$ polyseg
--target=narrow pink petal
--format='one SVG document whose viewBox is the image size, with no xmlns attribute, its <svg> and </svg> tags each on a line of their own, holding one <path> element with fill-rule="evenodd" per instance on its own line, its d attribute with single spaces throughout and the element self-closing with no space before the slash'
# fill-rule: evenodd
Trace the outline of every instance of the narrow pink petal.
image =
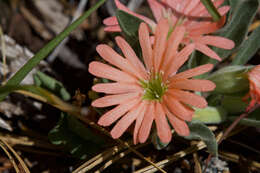
<svg viewBox="0 0 260 173">
<path fill-rule="evenodd" d="M 187 91 L 183 91 L 178 89 L 169 89 L 168 92 L 169 94 L 175 98 L 175 99 L 180 101 L 186 104 L 187 104 L 200 108 L 205 108 L 207 105 L 207 101 L 203 98 L 205 97 L 202 97 L 193 93 Z"/>
<path fill-rule="evenodd" d="M 127 129 L 136 119 L 140 113 L 141 112 L 143 111 L 145 105 L 144 102 L 141 102 L 141 103 L 132 108 L 128 113 L 121 118 L 113 128 L 111 132 L 111 136 L 115 139 L 120 137 Z"/>
<path fill-rule="evenodd" d="M 183 26 L 177 26 L 174 30 L 167 42 L 167 47 L 165 55 L 165 58 L 161 67 L 162 70 L 166 70 L 167 64 L 170 64 L 168 63 L 172 62 L 173 56 L 176 55 L 177 51 L 178 51 L 179 45 L 183 39 L 185 32 L 185 27 Z"/>
<path fill-rule="evenodd" d="M 109 17 L 103 20 L 103 24 L 108 25 L 118 25 L 118 22 L 116 16 L 111 16 L 113 17 Z"/>
<path fill-rule="evenodd" d="M 223 6 L 219 8 L 218 11 L 221 16 L 223 16 L 230 10 L 230 6 Z M 200 16 L 207 17 L 211 17 L 211 15 L 207 12 L 209 11 L 205 10 L 203 12 L 202 10 Z"/>
<path fill-rule="evenodd" d="M 201 37 L 197 39 L 196 38 L 196 42 L 207 45 L 215 46 L 216 47 L 226 49 L 233 49 L 235 45 L 235 43 L 231 40 L 223 37 L 217 36 L 203 36 Z"/>
<path fill-rule="evenodd" d="M 224 15 L 230 10 L 230 6 L 222 6 L 224 7 L 220 7 L 218 10 L 218 11 L 222 17 Z"/>
<path fill-rule="evenodd" d="M 144 61 L 145 64 L 148 70 L 151 70 L 153 66 L 152 55 L 152 50 L 150 38 L 148 28 L 146 24 L 145 23 L 141 23 L 139 29 L 139 41 L 142 49 L 142 53 Z"/>
<path fill-rule="evenodd" d="M 201 2 L 195 9 L 191 11 L 189 15 L 192 16 L 200 17 L 201 16 L 201 12 L 202 13 L 206 10 L 207 11 L 204 6 L 203 4 L 202 6 Z"/>
<path fill-rule="evenodd" d="M 156 112 L 155 119 L 157 131 L 158 136 L 163 143 L 169 143 L 171 140 L 172 135 L 171 130 L 167 121 L 165 113 L 162 107 L 161 103 L 158 103 L 157 101 L 155 110 Z"/>
<path fill-rule="evenodd" d="M 194 24 L 194 27 L 191 27 L 187 28 L 189 31 L 189 37 L 197 37 L 201 35 L 206 34 L 212 33 L 218 30 L 219 29 L 225 24 L 226 18 L 227 17 L 223 16 L 222 17 L 219 22 L 197 22 L 195 26 Z"/>
<path fill-rule="evenodd" d="M 155 40 L 153 52 L 153 59 L 155 71 L 158 72 L 161 62 L 163 59 L 163 53 L 164 53 L 167 42 L 166 42 L 169 29 L 168 20 L 166 19 L 161 19 L 158 24 L 155 33 Z"/>
<path fill-rule="evenodd" d="M 123 82 L 135 83 L 136 81 L 137 80 L 133 77 L 124 72 L 121 71 L 108 65 L 95 61 L 94 61 L 89 64 L 89 72 L 94 75 L 98 77 L 100 77 L 112 80 L 114 81 Z"/>
<path fill-rule="evenodd" d="M 157 22 L 162 18 L 163 10 L 165 10 L 165 8 L 162 4 L 155 0 L 148 0 L 148 3 Z"/>
<path fill-rule="evenodd" d="M 147 79 L 147 74 L 146 70 L 144 66 L 137 56 L 136 55 L 134 51 L 131 47 L 122 37 L 119 36 L 115 39 L 118 46 L 119 46 L 127 60 L 135 67 L 139 74 L 142 78 L 143 79 Z"/>
<path fill-rule="evenodd" d="M 192 79 L 181 79 L 183 80 L 174 81 L 176 82 L 171 82 L 169 88 L 181 89 L 184 90 L 201 91 L 205 92 L 214 90 L 216 86 L 214 83 L 208 80 Z"/>
<path fill-rule="evenodd" d="M 185 78 L 189 78 L 199 75 L 203 74 L 207 72 L 208 72 L 213 69 L 214 65 L 212 64 L 206 64 L 204 65 L 203 65 L 196 67 L 192 69 L 187 70 L 183 72 L 181 72 L 171 77 L 170 80 L 172 81 Z"/>
<path fill-rule="evenodd" d="M 205 16 L 210 16 L 202 3 L 201 3 L 189 14 L 192 16 L 204 16 L 206 12 L 207 15 Z M 225 1 L 223 0 L 216 0 L 218 1 L 214 1 L 213 3 L 216 8 L 217 8 Z M 223 15 L 222 13 L 221 15 Z"/>
<path fill-rule="evenodd" d="M 124 11 L 140 19 L 141 19 L 147 23 L 152 26 L 156 25 L 154 21 L 142 15 L 140 15 L 136 13 L 135 13 L 130 10 L 125 6 L 118 0 L 115 0 L 115 3 L 116 5 L 119 9 Z"/>
<path fill-rule="evenodd" d="M 121 29 L 119 25 L 116 25 L 112 26 L 108 26 L 104 28 L 104 31 L 107 32 L 121 32 Z"/>
<path fill-rule="evenodd" d="M 132 75 L 133 75 L 138 78 L 143 78 L 143 74 L 142 76 L 136 69 L 136 67 L 132 66 L 132 64 L 126 59 L 121 56 L 110 47 L 109 46 L 104 44 L 99 44 L 96 49 L 100 56 L 105 60 L 111 64 Z"/>
<path fill-rule="evenodd" d="M 140 98 L 137 98 L 119 105 L 114 108 L 111 110 L 107 112 L 99 119 L 98 124 L 104 126 L 109 126 L 121 117 L 127 112 L 135 106 L 140 103 Z"/>
<path fill-rule="evenodd" d="M 189 136 L 190 133 L 189 128 L 185 121 L 180 119 L 174 115 L 165 107 L 164 107 L 167 117 L 175 131 L 176 131 L 178 135 L 183 136 Z"/>
<path fill-rule="evenodd" d="M 214 0 L 214 2 L 213 3 L 216 8 L 217 8 L 222 4 L 223 4 L 225 0 Z"/>
<path fill-rule="evenodd" d="M 138 142 L 138 136 L 139 130 L 141 126 L 142 120 L 143 122 L 144 115 L 148 106 L 148 103 L 146 102 L 144 102 L 144 107 L 139 114 L 136 120 L 134 131 L 134 138 L 133 136 L 134 140 L 134 144 L 137 144 Z"/>
<path fill-rule="evenodd" d="M 183 0 L 160 0 L 165 3 L 173 9 L 177 11 L 178 13 L 180 11 L 183 5 L 181 4 L 183 4 Z"/>
<path fill-rule="evenodd" d="M 142 120 L 141 126 L 139 130 L 138 136 L 139 140 L 139 142 L 144 143 L 147 139 L 150 133 L 151 128 L 153 123 L 153 121 L 155 117 L 155 103 L 153 102 L 151 102 L 148 106 L 146 111 L 144 115 L 143 122 Z"/>
<path fill-rule="evenodd" d="M 195 111 L 192 111 L 186 107 L 173 97 L 171 96 L 166 96 L 165 95 L 164 100 L 166 103 L 169 110 L 175 115 L 181 119 L 186 121 L 190 121 L 192 120 L 192 116 L 194 112 Z"/>
<path fill-rule="evenodd" d="M 185 7 L 184 11 L 183 11 L 185 15 L 187 15 L 199 4 L 200 0 L 193 0 L 189 1 L 189 4 Z"/>
<path fill-rule="evenodd" d="M 106 107 L 120 104 L 126 101 L 131 100 L 135 98 L 140 97 L 140 93 L 125 93 L 127 94 L 123 94 L 111 95 L 105 96 L 97 99 L 93 101 L 91 105 L 94 107 Z"/>
<path fill-rule="evenodd" d="M 108 94 L 117 94 L 133 92 L 137 92 L 142 93 L 143 91 L 143 89 L 138 85 L 134 83 L 100 83 L 95 85 L 91 88 L 96 92 L 100 92 Z"/>
<path fill-rule="evenodd" d="M 124 5 L 118 0 L 116 0 L 114 1 L 118 9 L 119 8 L 121 10 L 122 10 L 131 14 L 131 13 L 135 13 L 131 11 Z"/>
<path fill-rule="evenodd" d="M 195 45 L 193 44 L 189 44 L 189 45 L 182 49 L 174 58 L 171 63 L 168 64 L 168 69 L 165 74 L 167 76 L 171 76 L 175 74 L 178 70 L 188 59 L 190 55 L 194 50 L 195 49 Z"/>
<path fill-rule="evenodd" d="M 211 58 L 215 59 L 219 61 L 223 60 L 214 52 L 214 51 L 204 44 L 196 43 L 195 42 L 196 47 L 196 51 L 197 50 L 203 53 Z"/>
</svg>

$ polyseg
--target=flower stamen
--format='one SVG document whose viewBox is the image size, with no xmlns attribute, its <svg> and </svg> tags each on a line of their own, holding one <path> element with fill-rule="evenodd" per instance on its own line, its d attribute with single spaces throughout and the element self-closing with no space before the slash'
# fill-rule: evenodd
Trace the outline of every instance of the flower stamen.
<svg viewBox="0 0 260 173">
<path fill-rule="evenodd" d="M 148 81 L 140 80 L 140 83 L 142 87 L 144 90 L 143 96 L 143 100 L 150 100 L 159 101 L 159 103 L 162 99 L 162 97 L 167 90 L 168 89 L 167 85 L 163 82 L 162 73 L 158 73 L 158 74 L 151 75 L 150 80 Z"/>
</svg>

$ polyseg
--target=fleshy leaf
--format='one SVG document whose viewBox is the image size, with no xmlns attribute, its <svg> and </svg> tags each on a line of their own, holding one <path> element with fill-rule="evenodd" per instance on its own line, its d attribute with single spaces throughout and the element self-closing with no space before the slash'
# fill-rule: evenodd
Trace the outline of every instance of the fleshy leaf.
<svg viewBox="0 0 260 173">
<path fill-rule="evenodd" d="M 227 94 L 231 94 L 245 91 L 249 89 L 249 82 L 247 76 L 247 72 L 253 67 L 251 66 L 229 66 L 222 68 L 211 75 L 206 79 L 210 80 L 216 84 L 216 87 L 214 91 L 213 90 L 214 93 Z"/>
<path fill-rule="evenodd" d="M 218 124 L 226 120 L 226 116 L 227 114 L 226 110 L 219 106 L 217 107 L 208 106 L 208 107 L 201 109 L 196 108 L 195 111 L 194 115 L 192 120 L 198 120 L 204 123 L 209 124 Z"/>
<path fill-rule="evenodd" d="M 255 54 L 260 47 L 260 27 L 257 27 L 250 35 L 247 40 L 245 40 L 241 46 L 241 47 L 237 53 L 237 54 L 234 58 L 232 62 L 232 65 L 243 65 L 247 63 Z"/>
<path fill-rule="evenodd" d="M 243 112 L 246 110 L 247 105 L 243 100 L 243 96 L 230 96 L 227 95 L 223 96 L 222 100 L 221 104 L 222 102 L 222 107 L 230 114 L 235 114 Z"/>
<path fill-rule="evenodd" d="M 131 46 L 135 51 L 139 58 L 140 57 L 141 52 L 141 48 L 139 44 L 139 40 L 138 33 L 139 25 L 144 21 L 128 13 L 121 10 L 117 10 L 116 12 L 116 16 L 121 29 L 124 35 L 126 40 Z"/>
<path fill-rule="evenodd" d="M 190 135 L 186 137 L 183 137 L 189 140 L 200 140 L 204 141 L 207 146 L 208 149 L 210 153 L 214 154 L 216 157 L 218 154 L 218 145 L 215 137 L 211 130 L 204 124 L 202 122 L 198 121 L 192 121 L 187 123 L 189 127 L 190 131 Z"/>
<path fill-rule="evenodd" d="M 57 125 L 50 131 L 48 135 L 49 139 L 53 144 L 58 145 L 63 145 L 64 149 L 69 152 L 75 157 L 82 159 L 86 159 L 85 158 L 94 154 L 102 149 L 103 144 L 104 146 L 104 141 L 96 135 L 95 135 L 87 128 L 80 122 L 72 116 L 62 113 L 61 117 Z"/>
<path fill-rule="evenodd" d="M 57 94 L 59 96 L 64 100 L 66 101 L 70 99 L 70 95 L 64 87 L 62 83 L 51 77 L 39 71 L 37 71 L 33 76 L 35 85 L 46 89 L 52 92 Z"/>
</svg>

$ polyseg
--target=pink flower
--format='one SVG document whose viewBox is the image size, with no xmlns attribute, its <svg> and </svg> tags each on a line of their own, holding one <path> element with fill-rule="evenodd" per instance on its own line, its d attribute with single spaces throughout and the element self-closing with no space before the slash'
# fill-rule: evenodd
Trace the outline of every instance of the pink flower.
<svg viewBox="0 0 260 173">
<path fill-rule="evenodd" d="M 143 20 L 152 28 L 154 32 L 158 21 L 162 18 L 167 18 L 173 27 L 179 25 L 183 25 L 186 29 L 186 33 L 181 43 L 187 44 L 194 43 L 195 49 L 203 53 L 211 58 L 221 61 L 221 59 L 213 50 L 208 47 L 208 45 L 213 46 L 224 49 L 230 49 L 234 48 L 234 41 L 219 36 L 207 35 L 208 34 L 213 33 L 219 29 L 224 25 L 225 21 L 225 15 L 229 10 L 229 6 L 225 6 L 219 7 L 225 0 L 216 0 L 213 2 L 219 12 L 223 17 L 219 22 L 213 22 L 209 14 L 203 5 L 199 0 L 162 0 L 160 3 L 156 0 L 148 0 L 148 2 L 152 11 L 156 21 L 154 21 L 144 16 L 135 13 L 131 11 L 117 0 L 114 0 L 118 8 Z M 103 21 L 106 26 L 105 31 L 114 32 L 121 32 L 118 22 L 115 16 L 107 18 Z"/>
<path fill-rule="evenodd" d="M 203 65 L 177 74 L 178 69 L 185 63 L 194 49 L 195 44 L 190 44 L 180 50 L 179 49 L 180 42 L 183 38 L 185 33 L 185 27 L 181 26 L 177 26 L 168 39 L 169 25 L 167 19 L 161 19 L 158 23 L 155 33 L 155 41 L 152 48 L 148 28 L 146 24 L 142 23 L 139 28 L 139 39 L 142 50 L 144 64 L 139 60 L 134 51 L 124 39 L 120 37 L 116 37 L 116 42 L 124 54 L 125 58 L 116 53 L 113 49 L 106 45 L 98 45 L 97 51 L 101 57 L 113 66 L 94 61 L 89 64 L 89 72 L 93 75 L 115 81 L 111 83 L 103 83 L 94 85 L 92 89 L 97 92 L 109 94 L 92 102 L 92 106 L 97 107 L 102 107 L 117 106 L 107 112 L 99 119 L 98 124 L 104 126 L 108 126 L 117 121 L 111 132 L 112 138 L 119 138 L 127 129 L 135 120 L 134 137 L 134 143 L 145 142 L 148 137 L 154 120 L 158 135 L 161 141 L 166 143 L 170 141 L 172 136 L 171 130 L 168 121 L 179 135 L 185 136 L 189 135 L 189 129 L 185 121 L 191 121 L 194 111 L 191 106 L 202 108 L 207 106 L 206 99 L 189 91 L 210 91 L 215 88 L 215 84 L 209 80 L 191 79 L 194 76 L 202 74 L 209 71 L 213 68 L 212 64 Z"/>
<path fill-rule="evenodd" d="M 250 89 L 248 97 L 249 95 L 251 98 L 251 100 L 248 107 L 247 106 L 247 110 L 249 110 L 253 108 L 256 104 L 260 104 L 260 65 L 258 65 L 252 69 L 248 74 L 249 83 Z"/>
</svg>

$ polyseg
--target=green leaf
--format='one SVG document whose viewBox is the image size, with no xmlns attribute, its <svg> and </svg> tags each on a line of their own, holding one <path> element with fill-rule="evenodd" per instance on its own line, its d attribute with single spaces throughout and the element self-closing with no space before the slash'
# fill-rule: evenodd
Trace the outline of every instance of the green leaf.
<svg viewBox="0 0 260 173">
<path fill-rule="evenodd" d="M 231 21 L 227 23 L 225 27 L 220 30 L 219 30 L 217 35 L 220 36 L 231 39 L 235 42 L 235 46 L 236 47 L 231 50 L 227 50 L 219 48 L 215 48 L 215 46 L 213 49 L 223 60 L 236 50 L 238 49 L 246 37 L 248 33 L 248 29 L 254 18 L 256 14 L 259 4 L 258 0 L 244 0 L 239 2 L 238 4 L 234 3 L 230 4 L 235 6 L 231 6 L 232 12 L 232 16 Z M 199 57 L 197 58 L 202 58 L 200 62 L 200 64 L 204 64 L 211 63 L 216 64 L 218 61 L 211 59 L 203 54 L 203 57 Z"/>
<path fill-rule="evenodd" d="M 216 157 L 218 153 L 218 145 L 215 137 L 211 130 L 205 125 L 202 122 L 198 121 L 192 121 L 187 123 L 189 127 L 190 131 L 190 135 L 186 137 L 183 137 L 189 140 L 200 140 L 204 141 L 207 146 L 208 149 L 210 153 L 214 154 Z"/>
<path fill-rule="evenodd" d="M 235 114 L 240 113 L 245 111 L 248 104 L 243 101 L 243 96 L 231 96 L 225 95 L 224 97 L 223 95 L 222 103 L 222 107 L 226 110 L 227 110 L 229 114 Z"/>
<path fill-rule="evenodd" d="M 52 143 L 56 145 L 63 145 L 64 149 L 69 152 L 75 157 L 82 159 L 84 159 L 96 153 L 101 150 L 103 145 L 104 145 L 104 141 L 99 137 L 95 135 L 79 121 L 72 116 L 62 113 L 61 117 L 57 125 L 49 132 L 48 137 L 51 142 Z"/>
<path fill-rule="evenodd" d="M 52 40 L 39 51 L 35 54 L 35 56 L 30 59 L 23 67 L 19 69 L 11 79 L 10 78 L 6 84 L 7 85 L 18 85 L 34 67 L 39 64 L 39 62 L 45 58 L 53 49 L 57 46 L 75 29 L 88 17 L 107 0 L 100 0 L 100 1 L 87 11 L 80 17 L 76 20 L 68 27 L 62 32 L 59 34 Z M 7 93 L 3 93 L 5 94 L 0 94 L 0 101 L 1 101 L 9 94 Z"/>
<path fill-rule="evenodd" d="M 237 54 L 232 62 L 232 65 L 243 65 L 247 63 L 255 54 L 260 47 L 260 27 L 257 27 L 250 35 L 248 39 L 244 41 L 242 45 L 241 46 L 240 50 L 235 54 Z"/>
<path fill-rule="evenodd" d="M 228 66 L 223 68 L 222 68 L 214 73 L 208 77 L 206 78 L 209 80 L 210 80 L 216 84 L 216 87 L 213 93 L 226 94 L 232 94 L 248 90 L 249 88 L 249 84 L 247 76 L 247 72 L 253 67 L 251 66 Z"/>
<path fill-rule="evenodd" d="M 9 93 L 19 90 L 27 91 L 31 93 L 35 94 L 42 97 L 46 99 L 47 102 L 51 104 L 53 103 L 53 99 L 50 92 L 40 87 L 32 85 L 16 85 L 18 86 L 6 85 L 8 86 L 4 85 L 6 86 L 1 86 L 0 89 L 0 93 L 2 94 Z"/>
<path fill-rule="evenodd" d="M 81 110 L 81 108 L 65 102 L 55 95 L 47 90 L 37 86 L 31 85 L 22 85 L 14 86 L 6 85 L 8 86 L 4 86 L 0 87 L 0 92 L 1 94 L 14 92 L 15 91 L 19 92 L 23 94 L 31 97 L 49 104 L 65 112 L 67 112 L 73 114 L 79 114 Z"/>
<path fill-rule="evenodd" d="M 65 88 L 62 83 L 47 75 L 39 71 L 37 71 L 33 76 L 35 85 L 46 89 L 56 94 L 64 100 L 66 101 L 70 99 L 70 95 Z"/>
<path fill-rule="evenodd" d="M 214 5 L 211 0 L 200 0 L 206 8 L 209 13 L 212 17 L 214 21 L 219 21 L 221 18 L 221 16 Z"/>
<path fill-rule="evenodd" d="M 141 48 L 139 42 L 139 38 L 138 34 L 139 26 L 144 21 L 126 12 L 121 10 L 117 10 L 116 12 L 116 16 L 121 29 L 124 35 L 126 40 L 131 46 L 135 51 L 139 58 L 140 56 L 141 58 Z"/>
<path fill-rule="evenodd" d="M 219 106 L 217 107 L 207 106 L 209 107 L 207 107 L 203 109 L 196 108 L 194 114 L 192 121 L 193 120 L 198 120 L 204 123 L 209 124 L 218 124 L 226 120 L 226 116 L 227 114 L 226 110 Z"/>
</svg>

